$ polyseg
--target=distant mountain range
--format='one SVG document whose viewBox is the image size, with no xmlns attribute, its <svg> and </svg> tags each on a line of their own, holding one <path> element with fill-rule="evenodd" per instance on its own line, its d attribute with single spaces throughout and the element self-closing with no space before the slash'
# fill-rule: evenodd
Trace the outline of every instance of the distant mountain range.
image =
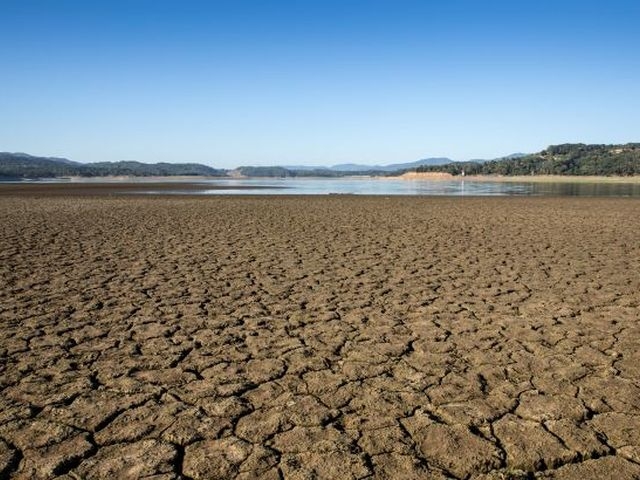
<svg viewBox="0 0 640 480">
<path fill-rule="evenodd" d="M 331 166 L 290 165 L 278 166 L 278 168 L 284 168 L 290 171 L 313 171 L 326 170 L 336 172 L 369 172 L 373 171 L 380 172 L 392 172 L 414 168 L 424 165 L 442 165 L 454 162 L 447 158 L 427 158 L 412 162 L 383 165 L 374 165 L 350 163 L 343 164 L 339 164 Z M 242 169 L 247 167 L 238 167 Z"/>
<path fill-rule="evenodd" d="M 444 157 L 440 158 L 427 158 L 412 162 L 383 165 L 369 165 L 355 164 L 351 163 L 335 165 L 329 168 L 334 171 L 353 172 L 377 170 L 375 171 L 391 172 L 401 170 L 406 170 L 416 168 L 425 165 L 431 165 L 435 166 L 453 163 L 453 160 Z"/>
<path fill-rule="evenodd" d="M 245 166 L 239 167 L 234 171 L 242 176 L 253 177 L 338 177 L 356 175 L 382 175 L 396 173 L 414 169 L 421 166 L 435 166 L 444 165 L 454 162 L 448 158 L 426 158 L 415 162 L 391 164 L 387 165 L 370 165 L 350 163 L 348 164 L 340 164 L 328 167 L 324 166 L 293 165 L 281 166 Z"/>
<path fill-rule="evenodd" d="M 217 169 L 203 165 L 190 163 L 184 164 L 161 163 L 149 164 L 132 161 L 81 163 L 62 158 L 33 156 L 25 153 L 5 153 L 0 153 L 0 179 L 28 179 L 70 177 L 133 176 L 216 176 L 239 175 L 253 177 L 296 177 L 301 176 L 338 177 L 356 174 L 367 175 L 382 175 L 414 169 L 420 166 L 429 166 L 444 165 L 454 162 L 447 158 L 427 158 L 413 162 L 384 165 L 342 164 L 330 167 L 312 166 L 274 166 L 270 167 L 248 166 L 230 170 Z"/>
<path fill-rule="evenodd" d="M 350 163 L 334 165 L 330 167 L 320 166 L 293 165 L 283 166 L 248 166 L 238 167 L 234 172 L 240 175 L 248 177 L 337 177 L 356 175 L 368 175 L 391 176 L 418 169 L 424 169 L 428 171 L 433 169 L 450 168 L 459 163 L 445 157 L 431 157 L 412 162 L 390 164 L 386 165 L 371 165 Z M 515 159 L 527 154 L 515 153 L 501 159 Z M 480 163 L 488 162 L 492 160 L 473 160 L 469 162 Z"/>
<path fill-rule="evenodd" d="M 138 176 L 211 176 L 216 177 L 233 176 L 262 177 L 338 177 L 354 175 L 397 175 L 408 171 L 445 172 L 457 175 L 464 173 L 468 175 L 538 175 L 543 174 L 566 175 L 640 175 L 640 143 L 629 143 L 622 145 L 600 145 L 570 144 L 556 145 L 534 154 L 515 153 L 498 159 L 455 162 L 445 157 L 427 158 L 412 162 L 383 165 L 342 164 L 329 167 L 291 166 L 247 166 L 231 170 L 217 169 L 204 165 L 192 163 L 175 164 L 171 163 L 158 163 L 150 164 L 132 161 L 81 163 L 62 158 L 33 156 L 25 153 L 0 153 L 0 180 L 14 180 L 69 177 Z"/>
<path fill-rule="evenodd" d="M 23 153 L 14 153 L 0 152 L 0 179 L 26 179 L 70 177 L 74 176 L 87 177 L 120 176 L 226 176 L 226 171 L 198 164 L 189 163 L 183 164 L 161 163 L 149 164 L 132 161 L 106 162 L 90 163 L 85 164 L 62 158 L 33 156 Z"/>
</svg>

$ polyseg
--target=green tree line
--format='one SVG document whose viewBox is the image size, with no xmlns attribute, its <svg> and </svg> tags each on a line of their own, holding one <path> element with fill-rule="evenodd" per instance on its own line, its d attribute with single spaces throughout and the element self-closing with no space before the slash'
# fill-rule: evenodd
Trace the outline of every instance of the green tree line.
<svg viewBox="0 0 640 480">
<path fill-rule="evenodd" d="M 105 162 L 83 164 L 62 159 L 54 159 L 43 157 L 37 157 L 24 154 L 0 153 L 0 178 L 18 179 L 29 178 L 55 178 L 73 176 L 89 177 L 112 176 L 174 176 L 178 175 L 193 176 L 224 176 L 227 172 L 203 165 L 190 163 L 182 164 L 159 163 L 153 164 L 147 164 L 133 161 Z"/>
<path fill-rule="evenodd" d="M 532 175 L 625 176 L 640 175 L 640 143 L 629 143 L 622 145 L 603 145 L 565 144 L 551 146 L 541 152 L 516 158 L 500 159 L 484 162 L 460 162 L 439 166 L 429 166 L 417 167 L 416 172 L 446 172 L 456 176 L 463 173 L 467 175 Z"/>
</svg>

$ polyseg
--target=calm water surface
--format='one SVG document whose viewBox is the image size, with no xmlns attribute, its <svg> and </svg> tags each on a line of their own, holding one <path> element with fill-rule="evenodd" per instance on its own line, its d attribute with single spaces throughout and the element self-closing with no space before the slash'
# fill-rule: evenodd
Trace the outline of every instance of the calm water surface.
<svg viewBox="0 0 640 480">
<path fill-rule="evenodd" d="M 510 182 L 462 180 L 414 180 L 387 178 L 355 177 L 341 178 L 289 178 L 277 179 L 263 178 L 241 179 L 224 178 L 194 181 L 206 188 L 202 190 L 182 189 L 181 184 L 193 184 L 194 180 L 174 179 L 162 180 L 162 182 L 175 184 L 175 189 L 154 191 L 142 188 L 139 193 L 158 194 L 244 195 L 384 195 L 445 196 L 551 196 L 640 197 L 640 183 L 552 182 Z M 44 179 L 33 183 L 70 183 L 63 179 Z M 141 185 L 158 180 L 142 177 L 132 181 Z M 81 183 L 105 183 L 100 179 L 87 179 Z M 1 183 L 23 183 L 21 182 L 0 182 Z"/>
<path fill-rule="evenodd" d="M 448 196 L 571 196 L 640 197 L 640 184 L 608 183 L 544 183 L 524 182 L 520 183 L 460 180 L 451 181 L 407 180 L 371 178 L 344 178 L 332 179 L 310 178 L 300 179 L 287 178 L 283 179 L 225 179 L 206 181 L 213 187 L 209 190 L 203 190 L 200 194 L 233 195 L 303 195 L 307 194 L 320 195 L 337 194 L 374 195 L 425 195 Z M 175 193 L 180 193 L 177 188 Z"/>
</svg>

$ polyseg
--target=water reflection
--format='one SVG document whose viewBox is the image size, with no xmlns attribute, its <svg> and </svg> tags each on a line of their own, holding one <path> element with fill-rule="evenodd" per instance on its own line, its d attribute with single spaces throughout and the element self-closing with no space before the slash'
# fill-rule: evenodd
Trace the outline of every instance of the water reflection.
<svg viewBox="0 0 640 480">
<path fill-rule="evenodd" d="M 385 179 L 371 178 L 350 178 L 328 179 L 317 178 L 297 179 L 223 179 L 210 181 L 211 188 L 200 193 L 206 194 L 229 195 L 304 195 L 313 194 L 317 195 L 344 194 L 369 195 L 483 196 L 583 196 L 616 197 L 627 196 L 640 197 L 640 184 L 609 183 L 503 182 L 464 180 L 442 181 Z"/>
</svg>

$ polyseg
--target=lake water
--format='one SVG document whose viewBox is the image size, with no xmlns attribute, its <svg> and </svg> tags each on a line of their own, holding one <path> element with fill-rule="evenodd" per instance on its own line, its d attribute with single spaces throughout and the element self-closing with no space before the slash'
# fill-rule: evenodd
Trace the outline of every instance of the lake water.
<svg viewBox="0 0 640 480">
<path fill-rule="evenodd" d="M 464 180 L 460 178 L 453 180 L 425 180 L 367 177 L 315 178 L 255 178 L 245 179 L 223 178 L 198 180 L 177 178 L 167 178 L 160 180 L 150 177 L 140 177 L 126 181 L 129 183 L 139 183 L 142 189 L 137 193 L 158 194 L 237 195 L 373 195 L 444 196 L 584 196 L 607 197 L 633 197 L 640 198 L 640 183 L 607 182 L 599 183 L 590 181 L 574 182 L 515 182 Z M 142 186 L 159 181 L 175 185 L 174 189 L 153 190 Z M 119 184 L 118 180 L 99 178 L 80 179 L 81 183 L 108 183 Z M 43 179 L 32 183 L 76 183 L 65 179 Z M 181 188 L 182 184 L 195 184 L 205 187 L 201 190 L 194 190 L 190 188 Z M 21 183 L 23 182 L 1 181 L 0 183 Z"/>
<path fill-rule="evenodd" d="M 212 180 L 198 183 L 210 184 L 212 188 L 203 190 L 199 194 L 234 195 L 328 195 L 332 194 L 377 195 L 475 196 L 590 196 L 613 197 L 640 197 L 640 184 L 626 183 L 582 183 L 500 182 L 463 180 L 443 181 L 364 178 L 295 178 L 273 179 L 226 179 Z M 174 193 L 181 193 L 178 187 Z"/>
</svg>

